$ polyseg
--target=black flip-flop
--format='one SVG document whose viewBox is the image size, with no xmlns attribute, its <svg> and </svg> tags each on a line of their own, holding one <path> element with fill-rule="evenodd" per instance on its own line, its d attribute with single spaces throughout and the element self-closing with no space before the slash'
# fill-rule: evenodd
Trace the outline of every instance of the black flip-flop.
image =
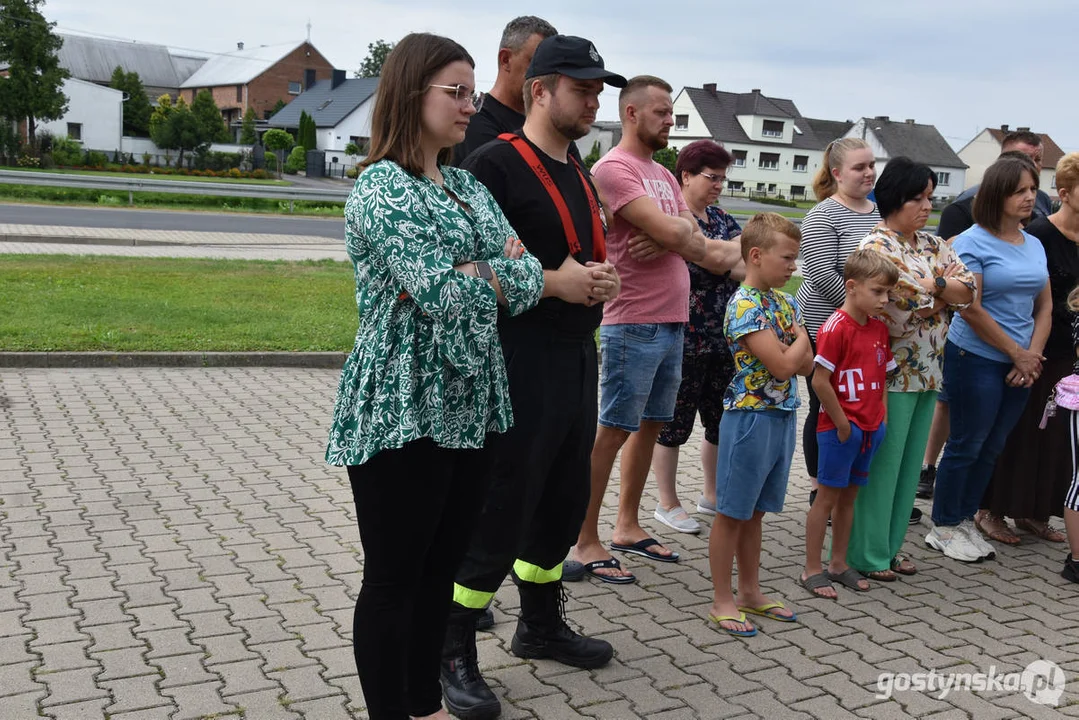
<svg viewBox="0 0 1079 720">
<path fill-rule="evenodd" d="M 851 590 L 858 592 L 867 592 L 873 588 L 871 584 L 865 588 L 860 587 L 858 582 L 863 579 L 863 575 L 852 568 L 848 567 L 841 573 L 836 573 L 828 572 L 827 574 L 830 581 L 838 583 Z"/>
<path fill-rule="evenodd" d="M 627 545 L 611 542 L 610 547 L 611 550 L 633 554 L 661 562 L 670 563 L 678 562 L 680 556 L 677 552 L 673 552 L 669 555 L 663 555 L 653 551 L 649 551 L 648 548 L 662 544 L 653 538 L 646 538 L 633 544 Z"/>
<path fill-rule="evenodd" d="M 627 576 L 613 576 L 595 572 L 596 569 L 612 569 L 621 570 L 620 562 L 614 558 L 609 559 L 590 562 L 582 564 L 583 569 L 585 574 L 596 578 L 604 582 L 614 584 L 631 584 L 636 582 L 636 577 L 631 574 Z"/>
</svg>

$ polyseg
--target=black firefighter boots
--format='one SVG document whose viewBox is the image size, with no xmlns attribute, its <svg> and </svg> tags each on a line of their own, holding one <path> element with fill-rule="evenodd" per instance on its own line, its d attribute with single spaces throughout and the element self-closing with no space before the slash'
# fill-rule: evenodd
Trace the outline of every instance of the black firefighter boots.
<svg viewBox="0 0 1079 720">
<path fill-rule="evenodd" d="M 565 622 L 565 593 L 561 581 L 541 584 L 517 581 L 521 602 L 520 618 L 511 645 L 512 652 L 520 658 L 548 658 L 574 667 L 590 669 L 605 666 L 611 659 L 614 653 L 611 644 L 603 640 L 587 638 L 573 631 Z"/>
<path fill-rule="evenodd" d="M 478 612 L 471 612 L 455 607 L 450 616 L 443 648 L 440 673 L 444 697 L 448 711 L 462 720 L 492 720 L 500 715 L 501 709 L 500 702 L 485 682 L 478 668 L 476 641 L 476 623 Z"/>
</svg>

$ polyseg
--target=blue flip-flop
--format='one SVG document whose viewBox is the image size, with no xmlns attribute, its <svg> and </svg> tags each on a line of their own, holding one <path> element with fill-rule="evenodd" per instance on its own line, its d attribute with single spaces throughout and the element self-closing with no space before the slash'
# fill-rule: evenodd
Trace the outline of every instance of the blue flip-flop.
<svg viewBox="0 0 1079 720">
<path fill-rule="evenodd" d="M 616 551 L 638 555 L 647 558 L 660 562 L 671 563 L 678 562 L 680 556 L 677 552 L 673 552 L 669 555 L 665 555 L 649 550 L 652 546 L 662 545 L 658 541 L 652 538 L 646 538 L 635 543 L 627 545 L 611 542 L 610 547 L 611 551 Z"/>
</svg>

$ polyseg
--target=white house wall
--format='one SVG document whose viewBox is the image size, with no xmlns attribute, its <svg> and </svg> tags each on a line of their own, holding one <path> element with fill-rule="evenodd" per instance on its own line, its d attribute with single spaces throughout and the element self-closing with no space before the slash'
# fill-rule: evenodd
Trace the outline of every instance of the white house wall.
<svg viewBox="0 0 1079 720">
<path fill-rule="evenodd" d="M 985 170 L 997 159 L 1001 151 L 1001 145 L 991 134 L 988 130 L 984 130 L 957 153 L 960 158 L 968 166 L 965 176 L 966 189 L 980 183 Z"/>
<path fill-rule="evenodd" d="M 671 128 L 669 137 L 671 144 L 681 147 L 690 142 L 701 139 L 712 139 L 711 133 L 684 88 L 674 101 L 674 116 L 687 115 L 687 129 L 681 130 L 676 126 Z"/>
<path fill-rule="evenodd" d="M 762 192 L 768 195 L 790 197 L 792 193 L 791 187 L 804 189 L 805 197 L 812 199 L 812 181 L 822 162 L 823 153 L 818 150 L 793 149 L 789 146 L 755 144 L 723 143 L 728 152 L 746 151 L 745 166 L 732 165 L 727 171 L 728 185 L 732 182 L 742 182 L 745 191 Z M 761 152 L 779 154 L 778 169 L 763 169 L 759 167 L 759 157 Z M 672 130 L 669 146 L 679 150 L 698 138 L 675 138 Z M 794 171 L 794 160 L 796 156 L 807 156 L 807 166 L 804 172 Z"/>
<path fill-rule="evenodd" d="M 359 106 L 332 129 L 319 129 L 317 136 L 317 146 L 319 150 L 343 152 L 347 144 L 351 141 L 351 137 L 370 137 L 371 131 L 371 115 L 377 94 L 373 94 L 370 98 Z"/>
<path fill-rule="evenodd" d="M 123 92 L 72 78 L 63 82 L 62 91 L 68 99 L 68 108 L 64 116 L 55 121 L 40 123 L 37 127 L 38 131 L 47 131 L 56 137 L 68 136 L 68 123 L 81 123 L 81 144 L 86 149 L 110 152 L 120 149 L 122 134 Z"/>
</svg>

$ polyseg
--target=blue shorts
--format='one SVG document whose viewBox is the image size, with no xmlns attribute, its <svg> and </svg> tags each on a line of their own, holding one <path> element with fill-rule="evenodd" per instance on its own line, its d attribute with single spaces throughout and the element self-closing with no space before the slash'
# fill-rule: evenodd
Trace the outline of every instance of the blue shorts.
<svg viewBox="0 0 1079 720">
<path fill-rule="evenodd" d="M 870 465 L 873 457 L 883 441 L 886 429 L 884 422 L 874 431 L 867 433 L 852 422 L 850 438 L 841 443 L 838 439 L 838 431 L 834 429 L 817 432 L 819 454 L 817 483 L 832 488 L 845 488 L 851 485 L 863 487 L 867 484 Z"/>
<path fill-rule="evenodd" d="M 638 431 L 641 421 L 670 422 L 673 418 L 678 391 L 681 383 L 684 325 L 680 323 L 657 324 L 622 324 L 600 326 L 600 344 L 602 359 L 599 424 L 632 432 Z"/>
<path fill-rule="evenodd" d="M 719 449 L 716 476 L 716 511 L 737 520 L 749 520 L 755 512 L 782 512 L 795 444 L 796 426 L 796 412 L 769 409 L 756 411 L 740 410 L 726 410 L 721 419 L 719 431 Z"/>
</svg>

